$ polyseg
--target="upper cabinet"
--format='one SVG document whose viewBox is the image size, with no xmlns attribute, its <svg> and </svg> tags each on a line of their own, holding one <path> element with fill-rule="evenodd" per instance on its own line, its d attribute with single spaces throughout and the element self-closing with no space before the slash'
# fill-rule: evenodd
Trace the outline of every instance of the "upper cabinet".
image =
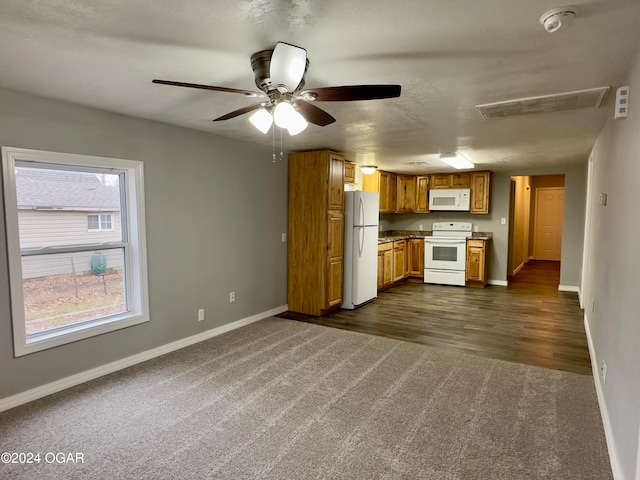
<svg viewBox="0 0 640 480">
<path fill-rule="evenodd" d="M 428 192 L 429 186 L 429 175 L 417 175 L 416 178 L 416 198 L 415 213 L 429 213 L 429 196 Z"/>
<path fill-rule="evenodd" d="M 345 161 L 344 166 L 344 182 L 350 184 L 354 184 L 355 182 L 355 164 L 350 162 Z"/>
<path fill-rule="evenodd" d="M 328 210 L 333 210 L 344 211 L 344 160 L 342 156 L 333 152 L 328 152 L 327 155 L 329 163 L 329 197 Z"/>
<path fill-rule="evenodd" d="M 458 173 L 456 174 L 435 174 L 431 175 L 431 189 L 443 189 L 470 188 L 471 178 L 471 173 Z"/>
<path fill-rule="evenodd" d="M 470 213 L 477 214 L 489 214 L 490 182 L 490 171 L 421 175 L 413 175 L 395 174 L 383 171 L 377 171 L 372 174 L 363 176 L 363 190 L 380 193 L 380 213 L 429 213 L 429 189 L 471 189 L 471 200 Z"/>
<path fill-rule="evenodd" d="M 397 199 L 397 175 L 386 171 L 377 171 L 368 175 L 364 175 L 363 180 L 363 191 L 379 193 L 379 209 L 380 213 L 390 213 L 395 212 Z"/>
<path fill-rule="evenodd" d="M 397 193 L 396 212 L 403 213 L 414 213 L 416 206 L 416 177 L 413 175 L 397 175 Z"/>
<path fill-rule="evenodd" d="M 486 171 L 484 172 L 475 172 L 471 173 L 471 203 L 470 212 L 476 214 L 489 214 L 490 183 L 490 176 L 491 172 Z"/>
</svg>

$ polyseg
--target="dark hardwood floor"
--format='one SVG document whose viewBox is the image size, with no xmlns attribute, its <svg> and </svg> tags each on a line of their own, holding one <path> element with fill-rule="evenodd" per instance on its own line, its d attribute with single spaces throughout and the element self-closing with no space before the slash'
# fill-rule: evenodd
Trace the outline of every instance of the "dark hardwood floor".
<svg viewBox="0 0 640 480">
<path fill-rule="evenodd" d="M 381 293 L 374 301 L 355 310 L 340 310 L 321 317 L 316 317 L 287 312 L 278 316 L 296 320 L 418 343 L 488 357 L 588 375 L 592 374 L 582 314 L 576 292 L 558 292 L 560 262 L 537 261 L 533 260 L 509 280 L 509 287 L 491 286 L 481 289 L 413 283 L 403 283 Z"/>
</svg>

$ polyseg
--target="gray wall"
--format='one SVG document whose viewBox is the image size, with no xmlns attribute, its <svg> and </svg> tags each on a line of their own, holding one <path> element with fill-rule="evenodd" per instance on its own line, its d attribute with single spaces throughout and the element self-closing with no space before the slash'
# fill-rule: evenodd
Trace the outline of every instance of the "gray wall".
<svg viewBox="0 0 640 480">
<path fill-rule="evenodd" d="M 583 245 L 586 191 L 587 159 L 582 163 L 550 168 L 518 170 L 506 172 L 496 172 L 492 175 L 491 184 L 490 211 L 489 215 L 473 215 L 462 212 L 447 212 L 423 214 L 381 214 L 383 230 L 417 230 L 419 225 L 423 224 L 425 230 L 430 230 L 434 221 L 470 221 L 482 231 L 493 233 L 493 240 L 491 245 L 488 274 L 490 280 L 506 281 L 507 277 L 510 182 L 512 176 L 565 174 L 565 202 L 560 284 L 566 286 L 579 287 L 581 283 L 582 255 Z M 506 218 L 507 225 L 501 225 L 501 218 Z"/>
<path fill-rule="evenodd" d="M 588 244 L 585 274 L 587 295 L 585 313 L 589 327 L 597 364 L 605 360 L 607 367 L 606 384 L 600 383 L 607 413 L 609 417 L 614 447 L 614 459 L 619 467 L 620 479 L 640 479 L 640 471 L 636 471 L 640 417 L 640 290 L 637 285 L 640 267 L 640 149 L 640 53 L 626 83 L 631 86 L 629 117 L 623 120 L 614 121 L 612 108 L 610 118 L 599 136 L 592 153 L 593 167 L 591 178 L 592 189 L 589 200 L 591 227 L 587 235 Z M 602 207 L 597 200 L 600 192 L 608 193 L 607 205 Z M 596 301 L 592 312 L 592 300 Z"/>
<path fill-rule="evenodd" d="M 14 359 L 13 354 L 4 220 L 0 228 L 0 399 L 200 332 L 286 304 L 286 243 L 281 243 L 281 233 L 287 232 L 287 162 L 272 163 L 270 150 L 205 133 L 86 108 L 71 104 L 0 90 L 0 145 L 72 153 L 125 158 L 144 162 L 150 309 L 151 322 Z M 206 321 L 197 322 L 198 308 L 206 308 Z M 228 303 L 229 291 L 236 291 L 236 304 Z"/>
</svg>

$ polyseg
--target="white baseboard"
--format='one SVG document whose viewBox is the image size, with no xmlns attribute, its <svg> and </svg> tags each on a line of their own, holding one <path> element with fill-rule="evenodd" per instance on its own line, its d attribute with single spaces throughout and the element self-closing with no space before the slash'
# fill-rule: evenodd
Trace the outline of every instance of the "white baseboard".
<svg viewBox="0 0 640 480">
<path fill-rule="evenodd" d="M 244 318 L 174 342 L 149 350 L 61 379 L 0 400 L 0 412 L 4 411 L 29 402 L 63 390 L 100 377 L 189 346 L 283 312 L 288 311 L 288 306 L 284 305 L 279 307 Z"/>
<path fill-rule="evenodd" d="M 578 286 L 558 285 L 558 291 L 570 292 L 574 292 L 578 294 L 580 305 L 582 309 L 582 293 L 580 287 Z"/>
<path fill-rule="evenodd" d="M 576 286 L 560 285 L 558 287 L 558 291 L 574 292 L 579 293 L 580 293 L 580 287 Z"/>
<path fill-rule="evenodd" d="M 586 313 L 584 319 L 585 330 L 587 339 L 595 387 L 605 434 L 606 441 L 614 480 L 622 480 L 618 466 L 618 455 L 608 412 L 604 395 L 602 381 L 599 371 L 599 365 L 591 335 Z"/>
<path fill-rule="evenodd" d="M 505 280 L 488 280 L 488 284 L 492 285 L 503 286 L 508 286 L 508 282 Z"/>
</svg>

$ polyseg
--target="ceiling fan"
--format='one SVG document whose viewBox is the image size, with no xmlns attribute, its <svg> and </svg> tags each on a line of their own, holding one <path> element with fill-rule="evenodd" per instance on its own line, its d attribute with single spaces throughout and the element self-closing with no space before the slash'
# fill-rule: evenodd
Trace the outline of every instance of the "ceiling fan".
<svg viewBox="0 0 640 480">
<path fill-rule="evenodd" d="M 304 77 L 309 65 L 305 49 L 279 41 L 273 50 L 259 51 L 251 56 L 251 64 L 255 77 L 255 83 L 261 92 L 223 87 L 154 79 L 152 83 L 241 94 L 253 98 L 260 98 L 259 102 L 246 106 L 214 119 L 213 121 L 227 120 L 247 113 L 254 112 L 250 119 L 251 123 L 266 135 L 274 121 L 280 128 L 287 128 L 292 136 L 305 129 L 309 122 L 321 126 L 326 126 L 336 121 L 335 117 L 310 102 L 335 101 L 348 101 L 381 99 L 399 97 L 401 92 L 401 85 L 360 85 L 338 86 L 309 89 L 304 89 Z"/>
</svg>

